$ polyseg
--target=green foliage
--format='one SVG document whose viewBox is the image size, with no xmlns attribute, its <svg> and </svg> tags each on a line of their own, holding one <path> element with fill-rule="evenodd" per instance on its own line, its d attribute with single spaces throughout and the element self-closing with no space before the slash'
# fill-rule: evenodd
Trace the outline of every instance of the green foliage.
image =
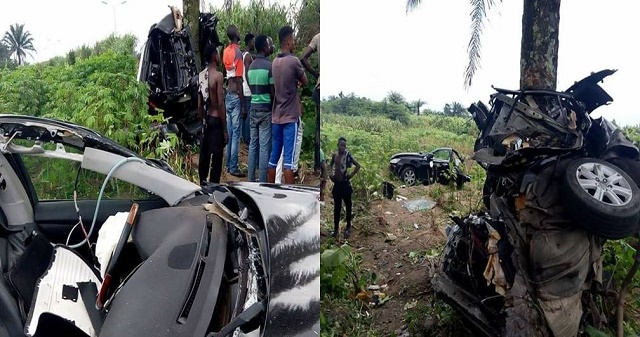
<svg viewBox="0 0 640 337">
<path fill-rule="evenodd" d="M 359 197 L 370 201 L 373 192 L 380 191 L 383 181 L 397 179 L 389 174 L 388 166 L 391 155 L 400 152 L 426 152 L 438 147 L 449 146 L 459 151 L 462 156 L 471 156 L 475 134 L 471 135 L 471 128 L 466 128 L 467 120 L 462 118 L 427 115 L 428 116 L 408 116 L 408 125 L 380 116 L 356 116 L 352 117 L 329 113 L 323 104 L 322 124 L 323 146 L 325 153 L 329 154 L 336 150 L 337 139 L 342 136 L 346 137 L 349 150 L 362 166 L 359 172 L 352 181 L 355 192 Z M 465 172 L 473 172 L 484 179 L 484 171 L 474 162 L 470 160 L 465 160 Z"/>
<path fill-rule="evenodd" d="M 277 46 L 278 42 L 278 32 L 281 27 L 287 25 L 292 25 L 288 18 L 292 10 L 276 2 L 270 2 L 263 0 L 251 0 L 248 5 L 243 6 L 241 2 L 237 0 L 233 2 L 229 11 L 216 7 L 211 7 L 211 11 L 215 13 L 219 19 L 217 30 L 220 39 L 224 43 L 229 41 L 227 37 L 226 30 L 229 25 L 234 25 L 238 27 L 242 39 L 241 46 L 244 51 L 244 34 L 251 33 L 257 36 L 263 34 L 272 37 Z"/>
<path fill-rule="evenodd" d="M 136 81 L 137 60 L 134 54 L 135 36 L 116 37 L 112 36 L 97 43 L 93 49 L 84 46 L 73 52 L 76 62 L 70 62 L 64 57 L 39 64 L 25 66 L 14 69 L 0 69 L 0 112 L 7 113 L 38 116 L 68 121 L 90 128 L 147 157 L 165 159 L 177 173 L 194 181 L 195 171 L 190 163 L 195 149 L 182 146 L 175 134 L 163 140 L 159 129 L 151 130 L 149 125 L 162 122 L 162 116 L 148 116 L 146 104 L 148 90 L 147 85 Z M 42 199 L 61 198 L 70 198 L 77 169 L 70 170 L 62 165 L 69 165 L 54 161 L 48 164 L 40 163 L 33 158 L 26 158 L 25 161 L 34 180 L 36 191 L 46 191 L 38 197 Z M 96 197 L 104 176 L 82 176 L 80 183 L 89 196 Z M 138 193 L 133 187 L 122 182 L 114 182 L 114 193 L 107 192 L 107 196 L 141 197 L 147 195 Z"/>
<path fill-rule="evenodd" d="M 377 276 L 373 273 L 368 273 L 361 268 L 362 256 L 354 252 L 350 245 L 344 244 L 338 247 L 321 246 L 321 270 L 321 336 L 370 336 L 369 325 L 369 315 L 365 314 L 366 305 L 354 296 L 361 292 L 367 285 L 375 282 Z M 341 310 L 349 311 L 343 314 Z"/>
</svg>

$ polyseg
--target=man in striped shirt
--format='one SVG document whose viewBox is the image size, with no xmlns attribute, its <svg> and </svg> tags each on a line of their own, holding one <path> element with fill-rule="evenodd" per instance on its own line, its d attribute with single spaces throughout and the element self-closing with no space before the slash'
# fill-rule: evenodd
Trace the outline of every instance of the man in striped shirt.
<svg viewBox="0 0 640 337">
<path fill-rule="evenodd" d="M 247 78 L 252 94 L 251 98 L 250 125 L 250 138 L 248 166 L 248 178 L 250 182 L 255 181 L 255 173 L 256 167 L 259 171 L 259 181 L 263 183 L 267 182 L 268 163 L 271 150 L 272 124 L 272 110 L 275 93 L 272 71 L 272 65 L 268 58 L 273 53 L 273 40 L 265 35 L 261 35 L 255 38 L 256 49 L 258 53 L 256 57 L 249 67 L 247 74 Z"/>
</svg>

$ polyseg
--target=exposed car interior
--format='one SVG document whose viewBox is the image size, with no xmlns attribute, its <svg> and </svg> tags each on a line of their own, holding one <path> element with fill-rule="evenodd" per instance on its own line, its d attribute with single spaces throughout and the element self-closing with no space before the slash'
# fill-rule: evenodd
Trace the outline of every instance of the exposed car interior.
<svg viewBox="0 0 640 337">
<path fill-rule="evenodd" d="M 250 248 L 258 245 L 245 242 L 248 237 L 220 216 L 201 207 L 211 200 L 236 214 L 245 208 L 246 220 L 256 226 L 262 221 L 255 207 L 238 198 L 224 187 L 217 187 L 208 194 L 198 192 L 180 200 L 169 196 L 144 200 L 95 200 L 72 200 L 38 201 L 24 163 L 23 157 L 42 154 L 21 154 L 7 152 L 6 143 L 1 143 L 5 153 L 0 153 L 0 265 L 3 275 L 0 279 L 0 336 L 128 336 L 151 335 L 156 336 L 203 335 L 239 326 L 231 320 L 242 312 L 248 294 L 257 291 L 246 288 L 252 269 L 240 261 L 249 261 Z M 117 246 L 108 262 L 107 275 L 95 255 L 96 243 L 104 232 L 102 227 L 120 213 L 133 214 L 132 204 L 137 206 L 136 218 L 123 225 L 131 227 L 125 238 L 117 237 Z M 84 161 L 91 159 L 92 164 L 84 166 L 101 172 L 98 158 L 109 161 L 105 151 L 86 148 Z M 127 170 L 123 170 L 119 178 L 127 180 Z M 100 294 L 105 300 L 96 307 Z M 149 174 L 149 184 L 153 183 L 153 174 Z"/>
</svg>

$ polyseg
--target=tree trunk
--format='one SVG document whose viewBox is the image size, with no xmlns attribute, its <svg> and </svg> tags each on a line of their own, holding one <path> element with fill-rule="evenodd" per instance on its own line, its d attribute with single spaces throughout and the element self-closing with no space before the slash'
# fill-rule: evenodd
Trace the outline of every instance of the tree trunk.
<svg viewBox="0 0 640 337">
<path fill-rule="evenodd" d="M 184 25 L 190 27 L 190 33 L 192 38 L 197 67 L 198 67 L 199 71 L 202 64 L 200 55 L 199 44 L 199 30 L 200 0 L 183 0 L 183 10 L 184 14 L 183 17 Z"/>
<path fill-rule="evenodd" d="M 524 0 L 524 6 L 522 24 L 522 33 L 521 52 L 520 87 L 523 89 L 540 89 L 555 90 L 557 79 L 557 68 L 559 41 L 560 0 Z"/>
</svg>

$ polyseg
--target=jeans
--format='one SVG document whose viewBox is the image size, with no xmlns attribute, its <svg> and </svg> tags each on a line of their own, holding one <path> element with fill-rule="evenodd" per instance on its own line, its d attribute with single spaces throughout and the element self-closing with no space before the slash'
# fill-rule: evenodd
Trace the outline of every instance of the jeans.
<svg viewBox="0 0 640 337">
<path fill-rule="evenodd" d="M 249 120 L 250 122 L 250 130 L 251 138 L 249 148 L 248 171 L 248 179 L 251 183 L 255 181 L 255 175 L 256 167 L 259 171 L 259 182 L 263 183 L 267 182 L 268 163 L 271 150 L 272 124 L 271 121 L 272 116 L 270 111 L 251 111 Z"/>
<path fill-rule="evenodd" d="M 251 96 L 245 96 L 245 101 L 246 111 L 248 115 L 245 119 L 240 119 L 241 138 L 244 143 L 248 145 L 250 144 L 250 124 L 251 124 L 250 120 L 251 100 Z"/>
<path fill-rule="evenodd" d="M 200 183 L 202 184 L 208 182 L 219 183 L 221 175 L 224 144 L 224 138 L 222 121 L 220 117 L 206 116 L 206 125 L 204 131 L 203 141 L 202 141 L 198 167 Z"/>
<path fill-rule="evenodd" d="M 237 94 L 227 93 L 225 100 L 226 104 L 227 131 L 229 139 L 226 149 L 226 160 L 225 164 L 227 172 L 233 173 L 239 171 L 238 166 L 238 150 L 240 135 L 240 124 L 239 124 L 241 109 L 241 102 L 239 97 Z"/>
</svg>

